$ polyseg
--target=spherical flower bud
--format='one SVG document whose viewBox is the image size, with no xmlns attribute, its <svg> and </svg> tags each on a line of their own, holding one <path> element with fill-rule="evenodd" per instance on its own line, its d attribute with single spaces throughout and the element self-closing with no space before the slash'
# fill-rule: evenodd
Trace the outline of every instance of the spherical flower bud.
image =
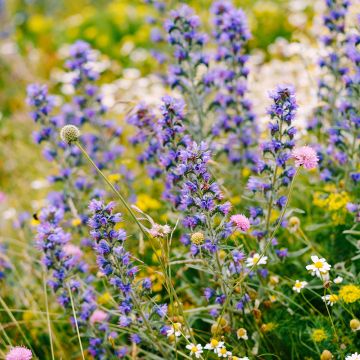
<svg viewBox="0 0 360 360">
<path fill-rule="evenodd" d="M 230 220 L 235 224 L 237 228 L 244 232 L 250 229 L 250 222 L 248 218 L 245 215 L 241 214 L 237 214 L 232 216 L 231 216 Z"/>
<path fill-rule="evenodd" d="M 61 129 L 60 136 L 62 140 L 68 144 L 70 144 L 77 141 L 78 140 L 80 136 L 80 132 L 78 128 L 76 126 L 72 125 L 66 125 Z"/>
<path fill-rule="evenodd" d="M 90 321 L 91 324 L 99 323 L 103 323 L 107 318 L 107 314 L 103 311 L 98 309 L 96 309 L 90 317 L 89 321 Z"/>
<path fill-rule="evenodd" d="M 288 228 L 290 232 L 295 232 L 299 229 L 300 223 L 300 219 L 298 217 L 294 216 L 291 216 L 288 223 Z"/>
<path fill-rule="evenodd" d="M 24 347 L 19 346 L 15 346 L 17 347 L 12 348 L 8 354 L 7 354 L 5 359 L 8 360 L 28 360 L 32 359 L 32 352 L 28 349 Z"/>
<path fill-rule="evenodd" d="M 308 146 L 302 146 L 304 147 L 297 148 L 293 150 L 292 155 L 292 156 L 295 160 L 295 166 L 298 167 L 303 166 L 304 168 L 309 170 L 317 167 L 318 159 L 317 155 L 315 150 Z"/>
<path fill-rule="evenodd" d="M 359 331 L 360 329 L 360 322 L 359 320 L 354 318 L 354 320 L 353 318 L 350 322 L 350 326 L 352 330 L 352 331 L 356 332 L 354 331 Z"/>
<path fill-rule="evenodd" d="M 320 358 L 320 360 L 331 360 L 332 358 L 332 353 L 328 350 L 324 350 L 321 355 Z"/>
<path fill-rule="evenodd" d="M 198 232 L 191 234 L 191 242 L 196 245 L 201 245 L 204 241 L 205 238 L 203 233 L 199 232 Z"/>
</svg>

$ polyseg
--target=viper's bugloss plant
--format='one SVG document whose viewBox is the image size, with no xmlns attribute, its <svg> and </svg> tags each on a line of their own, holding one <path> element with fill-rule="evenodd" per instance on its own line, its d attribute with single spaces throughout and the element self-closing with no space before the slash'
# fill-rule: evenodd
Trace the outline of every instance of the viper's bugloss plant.
<svg viewBox="0 0 360 360">
<path fill-rule="evenodd" d="M 120 53 L 130 61 L 132 69 L 119 67 L 94 47 L 107 40 L 105 34 L 93 35 L 101 22 L 79 31 L 95 45 L 79 40 L 59 51 L 64 56 L 64 70 L 52 71 L 50 83 L 28 85 L 27 102 L 35 131 L 32 139 L 43 151 L 45 162 L 35 161 L 32 169 L 47 169 L 46 179 L 26 180 L 22 186 L 32 197 L 33 216 L 22 212 L 15 216 L 13 233 L 0 235 L 0 357 L 9 360 L 54 359 L 152 359 L 252 360 L 268 357 L 287 359 L 358 359 L 360 323 L 359 242 L 360 228 L 359 177 L 359 19 L 354 14 L 355 5 L 346 0 L 325 0 L 322 22 L 321 56 L 310 41 L 299 56 L 295 56 L 301 45 L 278 40 L 266 50 L 256 49 L 252 36 L 273 20 L 271 14 L 277 7 L 261 7 L 256 1 L 243 9 L 230 0 L 183 4 L 159 0 L 147 0 L 138 8 L 146 15 L 134 42 L 122 28 Z M 291 2 L 284 37 L 295 23 L 301 36 L 301 21 L 311 23 L 311 10 Z M 1 229 L 14 214 L 13 201 L 0 193 Z M 113 4 L 103 10 L 123 23 L 117 12 L 133 16 L 123 4 Z M 318 86 L 308 87 L 317 64 L 310 64 L 315 54 L 319 60 Z M 267 87 L 275 85 L 269 74 L 293 85 L 278 85 L 265 100 Z M 32 30 L 47 21 L 29 17 L 24 26 Z M 17 179 L 16 166 L 1 155 L 6 169 L 14 170 L 14 183 Z M 12 125 L 5 122 L 0 134 L 7 134 Z M 80 17 L 70 18 L 70 34 Z M 36 151 L 29 152 L 25 158 L 34 158 Z M 153 58 L 159 62 L 155 70 L 152 64 Z M 148 34 L 153 42 L 143 42 Z M 0 46 L 1 55 L 9 48 Z M 262 21 L 263 10 L 269 18 Z M 150 73 L 153 69 L 162 81 Z"/>
</svg>

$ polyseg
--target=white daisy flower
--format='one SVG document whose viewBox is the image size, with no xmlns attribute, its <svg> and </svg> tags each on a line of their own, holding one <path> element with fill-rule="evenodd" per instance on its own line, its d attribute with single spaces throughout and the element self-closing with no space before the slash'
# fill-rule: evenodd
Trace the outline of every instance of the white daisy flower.
<svg viewBox="0 0 360 360">
<path fill-rule="evenodd" d="M 256 253 L 252 256 L 247 258 L 246 262 L 246 266 L 248 267 L 252 267 L 258 265 L 263 265 L 267 263 L 268 256 L 262 256 L 257 253 Z"/>
<path fill-rule="evenodd" d="M 216 352 L 219 358 L 226 358 L 232 355 L 233 354 L 229 351 L 227 351 L 226 347 L 220 347 L 216 349 Z"/>
<path fill-rule="evenodd" d="M 203 354 L 202 346 L 203 345 L 199 344 L 196 345 L 192 343 L 191 343 L 187 345 L 186 344 L 186 349 L 190 350 L 190 356 L 194 356 L 193 355 L 197 358 L 200 358 L 201 354 L 202 352 Z"/>
<path fill-rule="evenodd" d="M 296 281 L 292 289 L 296 292 L 300 293 L 303 288 L 307 285 L 307 282 L 306 281 L 302 281 L 296 280 Z"/>
<path fill-rule="evenodd" d="M 356 353 L 346 356 L 345 360 L 360 360 L 360 353 L 359 355 L 356 351 Z"/>
<path fill-rule="evenodd" d="M 168 331 L 167 329 L 167 337 L 169 337 L 173 335 L 176 337 L 182 336 L 181 335 L 181 323 L 174 323 Z"/>
<path fill-rule="evenodd" d="M 219 341 L 215 339 L 211 339 L 209 343 L 205 345 L 204 349 L 209 350 L 214 350 L 215 353 L 218 347 L 219 348 L 223 347 L 224 343 L 224 342 Z"/>
<path fill-rule="evenodd" d="M 335 294 L 327 294 L 329 295 L 322 296 L 323 301 L 327 303 L 327 305 L 333 306 L 339 299 L 339 296 Z"/>
<path fill-rule="evenodd" d="M 247 330 L 243 328 L 239 328 L 237 331 L 237 338 L 239 339 L 248 340 Z"/>
<path fill-rule="evenodd" d="M 324 258 L 319 258 L 318 256 L 314 255 L 310 257 L 313 262 L 312 264 L 306 266 L 306 269 L 311 272 L 311 275 L 316 276 L 320 278 L 324 278 L 324 274 L 325 275 L 330 271 L 331 265 L 328 264 Z"/>
<path fill-rule="evenodd" d="M 339 284 L 343 282 L 343 278 L 340 276 L 339 276 L 335 278 L 334 281 L 335 284 Z"/>
</svg>

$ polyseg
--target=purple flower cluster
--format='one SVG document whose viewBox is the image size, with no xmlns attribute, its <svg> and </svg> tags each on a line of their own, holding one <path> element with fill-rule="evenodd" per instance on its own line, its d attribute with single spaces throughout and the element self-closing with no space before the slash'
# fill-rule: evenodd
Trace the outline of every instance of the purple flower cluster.
<svg viewBox="0 0 360 360">
<path fill-rule="evenodd" d="M 350 170 L 352 180 L 356 183 L 360 181 L 360 174 L 357 170 L 356 165 L 356 160 L 358 156 L 358 151 L 360 144 L 360 114 L 359 105 L 360 83 L 360 32 L 349 35 L 346 39 L 346 43 L 345 47 L 346 55 L 349 61 L 349 72 L 343 76 L 344 88 L 344 93 L 339 106 L 339 117 L 333 126 L 329 130 L 329 145 L 327 149 L 327 153 L 332 159 L 328 168 L 329 174 L 333 175 L 345 166 Z"/>
<path fill-rule="evenodd" d="M 204 45 L 207 41 L 207 35 L 199 31 L 200 23 L 200 19 L 188 5 L 183 5 L 178 9 L 170 12 L 170 16 L 165 22 L 165 28 L 168 34 L 168 42 L 174 49 L 173 53 L 176 63 L 169 68 L 168 83 L 174 88 L 180 89 L 186 97 L 188 101 L 189 107 L 194 114 L 194 124 L 190 124 L 194 135 L 199 136 L 204 135 L 205 117 L 205 110 L 204 105 L 207 88 L 206 84 L 203 80 L 199 73 L 200 68 L 208 68 L 209 62 L 209 58 L 204 52 Z"/>
<path fill-rule="evenodd" d="M 117 230 L 114 229 L 115 225 L 120 222 L 122 218 L 120 213 L 113 213 L 115 203 L 110 203 L 105 206 L 103 202 L 93 199 L 90 203 L 89 208 L 93 215 L 89 220 L 89 225 L 92 230 L 90 233 L 94 241 L 94 246 L 97 256 L 97 263 L 101 272 L 109 278 L 110 283 L 116 287 L 120 291 L 122 300 L 120 307 L 121 314 L 119 322 L 121 326 L 126 327 L 131 326 L 132 319 L 129 315 L 133 308 L 132 298 L 133 294 L 133 284 L 134 278 L 138 270 L 133 264 L 131 260 L 131 256 L 129 252 L 125 250 L 124 245 L 126 238 L 126 233 L 123 229 Z"/>
<path fill-rule="evenodd" d="M 127 122 L 137 128 L 136 134 L 130 138 L 130 143 L 134 145 L 143 144 L 147 144 L 145 148 L 138 157 L 139 162 L 146 165 L 149 175 L 152 179 L 156 178 L 161 174 L 161 170 L 157 164 L 159 148 L 160 148 L 160 142 L 158 138 L 157 121 L 155 114 L 150 107 L 142 103 L 141 103 L 136 106 L 134 110 L 127 118 Z"/>
<path fill-rule="evenodd" d="M 42 261 L 46 268 L 51 271 L 51 280 L 47 281 L 49 285 L 55 292 L 59 292 L 58 298 L 58 302 L 65 308 L 69 306 L 70 300 L 67 287 L 70 287 L 72 292 L 77 292 L 81 284 L 76 280 L 72 279 L 71 276 L 75 270 L 86 272 L 86 266 L 81 260 L 81 256 L 79 251 L 67 251 L 67 247 L 71 238 L 70 234 L 65 232 L 60 225 L 64 215 L 64 210 L 51 207 L 42 210 L 39 215 L 40 224 L 37 228 L 36 244 L 43 253 Z"/>
<path fill-rule="evenodd" d="M 256 230 L 252 233 L 259 239 L 265 237 L 270 227 L 271 210 L 274 206 L 281 210 L 286 204 L 286 196 L 281 195 L 281 188 L 287 187 L 290 183 L 295 174 L 295 168 L 287 164 L 291 156 L 291 152 L 295 144 L 294 137 L 296 130 L 292 123 L 295 116 L 297 107 L 294 90 L 291 86 L 280 86 L 269 95 L 273 102 L 268 110 L 270 116 L 272 121 L 269 123 L 270 141 L 264 142 L 261 146 L 264 159 L 258 162 L 258 171 L 260 176 L 251 176 L 246 187 L 253 193 L 258 193 L 265 197 L 268 206 L 264 209 L 260 207 L 250 207 L 251 221 L 253 225 L 260 225 L 261 231 Z"/>
<path fill-rule="evenodd" d="M 245 13 L 240 9 L 236 9 L 230 1 L 216 1 L 211 8 L 214 15 L 214 35 L 217 45 L 215 60 L 218 65 L 215 69 L 211 71 L 207 77 L 208 81 L 213 82 L 217 90 L 215 98 L 211 106 L 216 112 L 217 120 L 212 128 L 213 135 L 219 136 L 223 131 L 226 135 L 225 143 L 223 147 L 229 158 L 232 163 L 240 163 L 244 166 L 250 163 L 253 167 L 257 159 L 254 152 L 250 150 L 256 143 L 257 128 L 255 124 L 255 115 L 252 110 L 252 105 L 250 100 L 246 98 L 247 86 L 247 79 L 249 71 L 246 65 L 248 58 L 246 54 L 246 46 L 250 36 Z"/>
<path fill-rule="evenodd" d="M 346 74 L 348 70 L 344 62 L 344 54 L 345 22 L 348 9 L 350 4 L 348 0 L 325 0 L 326 6 L 326 12 L 323 17 L 323 23 L 328 33 L 322 37 L 322 42 L 325 49 L 324 55 L 319 61 L 319 65 L 325 75 L 318 82 L 318 98 L 321 105 L 316 108 L 314 117 L 308 126 L 309 130 L 326 126 L 331 125 L 338 119 L 339 114 L 337 108 L 340 94 L 343 87 L 341 77 Z"/>
</svg>

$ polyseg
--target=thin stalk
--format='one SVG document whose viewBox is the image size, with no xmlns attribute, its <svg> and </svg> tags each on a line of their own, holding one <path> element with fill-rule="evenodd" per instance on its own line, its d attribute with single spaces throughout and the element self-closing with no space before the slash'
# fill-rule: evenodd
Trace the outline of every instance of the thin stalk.
<svg viewBox="0 0 360 360">
<path fill-rule="evenodd" d="M 125 199 L 121 194 L 107 178 L 104 174 L 97 166 L 79 142 L 75 142 L 75 143 L 88 161 L 94 167 L 98 173 L 108 185 L 116 195 L 117 195 L 121 202 L 127 210 L 132 218 L 138 226 L 143 234 L 147 237 L 147 235 L 141 224 L 137 218 L 135 214 Z"/>
<path fill-rule="evenodd" d="M 292 180 L 287 198 L 286 202 L 278 222 L 272 233 L 268 239 L 265 245 L 264 249 L 261 254 L 258 261 L 259 262 L 265 254 L 271 243 L 271 241 L 280 226 L 286 211 L 293 190 L 293 186 L 298 173 L 300 168 L 298 168 Z M 235 288 L 236 288 L 241 285 L 256 266 L 256 264 L 254 264 L 249 270 L 249 272 L 245 273 L 243 277 L 238 280 L 240 281 L 235 282 L 226 299 L 219 319 L 217 329 L 219 328 L 221 320 L 223 317 L 224 313 L 224 309 L 226 309 L 229 304 L 231 296 Z"/>
<path fill-rule="evenodd" d="M 74 304 L 72 295 L 71 290 L 69 285 L 68 284 L 68 289 L 71 303 L 74 319 L 75 324 L 78 338 L 81 352 L 82 358 L 84 360 L 85 360 L 85 358 L 82 344 L 79 329 L 76 314 Z"/>
<path fill-rule="evenodd" d="M 44 289 L 45 301 L 46 309 L 47 321 L 49 336 L 51 352 L 52 360 L 55 360 L 53 344 L 52 333 L 51 327 L 49 309 L 48 302 L 47 289 L 46 284 L 45 271 L 43 274 L 43 285 Z"/>
<path fill-rule="evenodd" d="M 35 353 L 30 343 L 25 335 L 18 322 L 14 316 L 1 296 L 0 297 L 0 302 L 3 307 L 6 311 L 6 312 L 17 328 L 19 332 L 24 339 L 24 340 L 31 351 L 32 351 L 34 355 Z"/>
</svg>

